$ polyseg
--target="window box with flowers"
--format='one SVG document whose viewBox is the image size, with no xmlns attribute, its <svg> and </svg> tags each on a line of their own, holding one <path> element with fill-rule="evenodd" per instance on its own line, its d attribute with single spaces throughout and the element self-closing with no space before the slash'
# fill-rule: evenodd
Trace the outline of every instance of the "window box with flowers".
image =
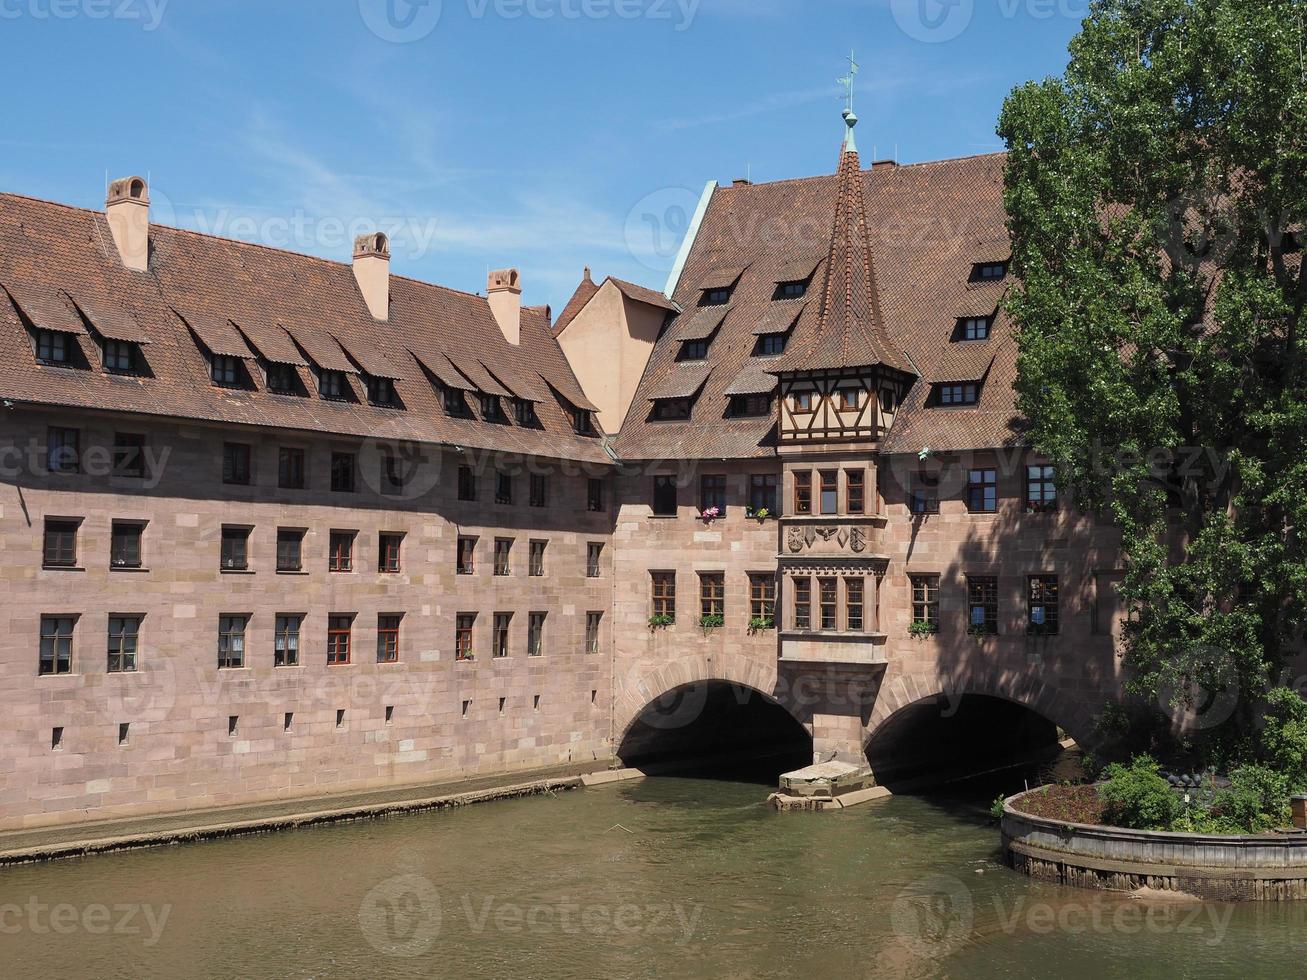
<svg viewBox="0 0 1307 980">
<path fill-rule="evenodd" d="M 770 518 L 776 517 L 768 508 L 762 507 L 761 508 L 747 507 L 745 512 L 746 518 L 764 522 Z"/>
<path fill-rule="evenodd" d="M 651 615 L 648 621 L 649 629 L 654 630 L 670 627 L 675 624 L 675 620 L 674 616 L 663 614 Z"/>
<path fill-rule="evenodd" d="M 914 620 L 910 625 L 908 629 L 909 635 L 914 638 L 921 639 L 937 634 L 939 630 L 938 624 L 925 620 Z"/>
<path fill-rule="evenodd" d="M 724 627 L 724 616 L 720 614 L 710 614 L 701 616 L 699 620 L 699 626 L 707 633 L 712 630 Z"/>
<path fill-rule="evenodd" d="M 773 630 L 775 627 L 774 619 L 767 617 L 759 617 L 750 620 L 748 629 L 750 633 L 755 633 Z"/>
<path fill-rule="evenodd" d="M 722 513 L 719 507 L 713 506 L 702 511 L 699 518 L 706 524 L 711 525 L 713 522 L 722 517 Z"/>
</svg>

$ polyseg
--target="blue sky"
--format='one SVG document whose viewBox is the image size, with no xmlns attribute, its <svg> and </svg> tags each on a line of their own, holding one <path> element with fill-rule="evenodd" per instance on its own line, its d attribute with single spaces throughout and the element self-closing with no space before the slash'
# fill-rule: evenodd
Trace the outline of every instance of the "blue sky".
<svg viewBox="0 0 1307 980">
<path fill-rule="evenodd" d="M 424 0 L 0 0 L 0 77 L 9 95 L 0 143 L 0 189 L 96 208 L 103 207 L 105 178 L 148 173 L 157 221 L 349 261 L 354 230 L 376 225 L 392 233 L 394 272 L 473 291 L 483 289 L 489 267 L 519 266 L 528 303 L 565 304 L 584 266 L 662 288 L 685 216 L 707 180 L 772 180 L 834 171 L 841 132 L 838 79 L 851 49 L 857 50 L 861 152 L 911 162 L 997 150 L 994 122 L 1006 92 L 1026 79 L 1059 73 L 1088 0 Z"/>
</svg>

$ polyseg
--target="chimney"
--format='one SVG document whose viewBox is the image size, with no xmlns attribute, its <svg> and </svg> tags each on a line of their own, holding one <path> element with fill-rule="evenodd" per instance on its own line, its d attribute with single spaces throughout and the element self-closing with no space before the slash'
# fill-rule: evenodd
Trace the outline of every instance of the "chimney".
<svg viewBox="0 0 1307 980">
<path fill-rule="evenodd" d="M 389 307 L 390 252 L 388 238 L 384 233 L 374 232 L 356 238 L 353 260 L 353 271 L 360 291 L 374 319 L 381 321 L 388 321 Z"/>
<path fill-rule="evenodd" d="M 741 178 L 735 178 L 732 183 L 732 187 L 747 187 L 752 186 L 751 178 L 743 177 Z"/>
<path fill-rule="evenodd" d="M 134 271 L 148 271 L 149 259 L 149 199 L 147 182 L 138 175 L 113 181 L 110 186 L 106 203 L 106 218 L 116 246 L 125 267 Z"/>
<path fill-rule="evenodd" d="M 487 295 L 492 314 L 509 343 L 516 346 L 520 343 L 521 297 L 521 289 L 518 269 L 506 269 L 491 272 L 488 278 Z"/>
</svg>

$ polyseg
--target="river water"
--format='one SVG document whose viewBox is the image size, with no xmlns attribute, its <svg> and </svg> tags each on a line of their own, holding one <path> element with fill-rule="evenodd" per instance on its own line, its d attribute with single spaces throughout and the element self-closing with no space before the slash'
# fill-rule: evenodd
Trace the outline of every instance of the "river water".
<svg viewBox="0 0 1307 980">
<path fill-rule="evenodd" d="M 1161 905 L 1030 882 L 999 864 L 998 833 L 979 790 L 950 797 L 897 797 L 835 814 L 775 813 L 763 803 L 768 787 L 757 782 L 658 778 L 607 787 L 369 822 L 0 869 L 0 977 L 652 977 L 1300 977 L 1307 971 L 1307 906 L 1299 905 Z"/>
</svg>

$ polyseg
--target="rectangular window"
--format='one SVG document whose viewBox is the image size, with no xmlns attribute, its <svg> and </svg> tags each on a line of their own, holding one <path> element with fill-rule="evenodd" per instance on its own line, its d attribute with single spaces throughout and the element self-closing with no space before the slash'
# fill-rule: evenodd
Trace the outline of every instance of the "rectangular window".
<svg viewBox="0 0 1307 980">
<path fill-rule="evenodd" d="M 1027 511 L 1031 513 L 1043 513 L 1056 511 L 1058 505 L 1054 466 L 1049 465 L 1027 466 Z"/>
<path fill-rule="evenodd" d="M 726 512 L 726 479 L 725 475 L 711 474 L 701 476 L 700 511 L 705 514 L 716 508 L 718 516 L 724 516 Z"/>
<path fill-rule="evenodd" d="M 753 474 L 750 478 L 750 491 L 749 504 L 751 515 L 755 515 L 762 511 L 766 511 L 770 515 L 775 516 L 777 512 L 777 490 L 778 480 L 775 474 Z"/>
<path fill-rule="evenodd" d="M 517 424 L 524 427 L 536 427 L 539 423 L 534 403 L 523 399 L 514 399 L 513 404 Z"/>
<path fill-rule="evenodd" d="M 653 418 L 659 421 L 682 420 L 690 418 L 692 413 L 692 404 L 690 398 L 656 399 L 653 408 Z"/>
<path fill-rule="evenodd" d="M 846 494 L 846 513 L 851 514 L 863 514 L 865 510 L 865 497 L 864 470 L 849 470 L 845 472 Z"/>
<path fill-rule="evenodd" d="M 774 622 L 776 583 L 775 575 L 768 573 L 754 573 L 749 575 L 750 581 L 750 613 L 751 621 L 761 624 Z"/>
<path fill-rule="evenodd" d="M 585 654 L 598 654 L 600 650 L 600 632 L 603 612 L 592 611 L 587 613 L 586 621 Z"/>
<path fill-rule="evenodd" d="M 793 392 L 791 401 L 792 407 L 792 411 L 797 414 L 809 414 L 814 411 L 813 402 L 813 392 L 809 390 Z"/>
<path fill-rule="evenodd" d="M 218 654 L 218 669 L 238 669 L 244 666 L 245 638 L 248 615 L 224 615 L 219 617 Z"/>
<path fill-rule="evenodd" d="M 670 622 L 674 622 L 676 613 L 676 579 L 675 572 L 651 572 L 652 592 L 652 613 L 654 617 L 664 618 Z"/>
<path fill-rule="evenodd" d="M 512 613 L 495 613 L 493 619 L 492 642 L 492 657 L 499 659 L 508 658 L 510 648 L 510 633 Z"/>
<path fill-rule="evenodd" d="M 499 398 L 498 396 L 483 393 L 479 393 L 479 399 L 482 418 L 488 421 L 500 421 L 504 420 Z"/>
<path fill-rule="evenodd" d="M 324 369 L 319 373 L 319 393 L 322 398 L 333 400 L 342 400 L 346 398 L 349 387 L 344 372 Z"/>
<path fill-rule="evenodd" d="M 812 513 L 812 474 L 808 471 L 797 471 L 793 474 L 794 484 L 794 511 L 796 515 L 807 515 Z"/>
<path fill-rule="evenodd" d="M 544 569 L 545 551 L 547 542 L 543 540 L 530 540 L 529 545 L 529 566 L 528 573 L 530 577 L 540 577 L 544 575 Z"/>
<path fill-rule="evenodd" d="M 1001 280 L 1007 275 L 1007 262 L 986 262 L 973 265 L 971 277 L 972 282 L 983 281 L 989 282 Z"/>
<path fill-rule="evenodd" d="M 331 456 L 331 491 L 339 493 L 355 493 L 357 484 L 357 460 L 355 454 L 344 452 L 333 452 Z"/>
<path fill-rule="evenodd" d="M 832 577 L 822 577 L 818 579 L 820 619 L 820 627 L 822 631 L 834 631 L 838 629 L 838 580 Z"/>
<path fill-rule="evenodd" d="M 457 661 L 470 661 L 474 659 L 473 635 L 476 613 L 461 613 L 456 616 L 455 656 Z"/>
<path fill-rule="evenodd" d="M 807 576 L 796 576 L 792 580 L 794 599 L 794 629 L 808 631 L 811 627 L 811 579 Z"/>
<path fill-rule="evenodd" d="M 705 339 L 685 341 L 682 345 L 678 360 L 683 361 L 701 361 L 706 359 L 710 343 Z"/>
<path fill-rule="evenodd" d="M 357 532 L 353 531 L 331 531 L 329 539 L 329 572 L 349 572 L 353 570 L 353 555 Z"/>
<path fill-rule="evenodd" d="M 859 389 L 849 388 L 840 388 L 840 411 L 856 411 L 861 407 L 863 391 Z"/>
<path fill-rule="evenodd" d="M 274 667 L 291 667 L 299 665 L 300 634 L 303 620 L 303 615 L 277 615 L 275 622 L 274 647 Z"/>
<path fill-rule="evenodd" d="M 767 394 L 760 395 L 737 395 L 731 396 L 728 405 L 728 415 L 732 417 L 763 417 L 769 415 L 772 409 L 771 395 Z"/>
<path fill-rule="evenodd" d="M 134 569 L 142 567 L 142 542 L 144 525 L 139 523 L 121 522 L 115 521 L 112 525 L 111 534 L 110 565 L 112 569 Z"/>
<path fill-rule="evenodd" d="M 1057 575 L 1037 575 L 1029 577 L 1028 602 L 1028 632 L 1032 634 L 1050 635 L 1059 633 L 1058 579 Z"/>
<path fill-rule="evenodd" d="M 596 478 L 589 478 L 587 481 L 587 510 L 591 512 L 602 512 L 604 509 L 604 485 L 602 479 Z"/>
<path fill-rule="evenodd" d="M 988 339 L 990 333 L 991 321 L 989 317 L 966 317 L 961 320 L 960 326 L 957 336 L 966 341 Z"/>
<path fill-rule="evenodd" d="M 914 478 L 914 483 L 910 499 L 910 509 L 913 514 L 933 514 L 939 512 L 939 487 L 940 479 L 937 474 L 919 473 Z"/>
<path fill-rule="evenodd" d="M 528 624 L 527 653 L 529 657 L 539 657 L 543 655 L 543 634 L 546 617 L 546 612 L 531 612 L 529 616 Z"/>
<path fill-rule="evenodd" d="M 302 570 L 302 554 L 304 537 L 306 532 L 302 529 L 288 529 L 282 528 L 277 531 L 277 572 L 298 572 Z"/>
<path fill-rule="evenodd" d="M 529 480 L 529 503 L 530 507 L 542 508 L 547 506 L 548 490 L 548 481 L 546 476 L 542 474 L 531 474 Z"/>
<path fill-rule="evenodd" d="M 724 573 L 700 573 L 701 619 L 714 621 L 710 624 L 705 621 L 704 625 L 720 625 L 720 621 L 724 619 Z"/>
<path fill-rule="evenodd" d="M 238 571 L 247 570 L 249 566 L 249 539 L 251 532 L 251 528 L 245 527 L 222 527 L 220 566 L 222 571 Z"/>
<path fill-rule="evenodd" d="M 125 341 L 106 339 L 104 343 L 104 362 L 106 370 L 117 373 L 133 373 L 135 364 L 134 353 L 134 345 Z"/>
<path fill-rule="evenodd" d="M 278 486 L 283 489 L 304 489 L 306 485 L 306 473 L 305 450 L 296 448 L 280 447 L 279 455 Z"/>
<path fill-rule="evenodd" d="M 511 569 L 511 550 L 514 540 L 503 538 L 496 538 L 494 543 L 493 566 L 493 575 L 502 577 L 510 575 Z"/>
<path fill-rule="evenodd" d="M 511 505 L 513 501 L 513 480 L 510 474 L 503 472 L 496 472 L 495 495 L 495 503 L 502 505 Z"/>
<path fill-rule="evenodd" d="M 298 375 L 294 366 L 275 362 L 267 362 L 265 366 L 265 378 L 268 391 L 285 394 L 293 393 L 297 389 Z"/>
<path fill-rule="evenodd" d="M 47 471 L 53 474 L 77 474 L 80 469 L 80 434 L 78 429 L 74 428 L 50 426 L 47 432 Z"/>
<path fill-rule="evenodd" d="M 998 599 L 997 576 L 967 576 L 968 594 L 968 632 L 984 634 L 998 634 Z"/>
<path fill-rule="evenodd" d="M 108 672 L 134 672 L 137 668 L 137 656 L 141 616 L 110 616 L 108 620 L 108 631 L 107 668 Z"/>
<path fill-rule="evenodd" d="M 801 297 L 806 294 L 808 282 L 807 280 L 796 280 L 778 283 L 776 291 L 774 295 L 774 299 L 792 299 Z"/>
<path fill-rule="evenodd" d="M 234 443 L 225 443 L 223 447 L 223 483 L 231 485 L 249 485 L 251 481 L 251 448 L 248 444 Z"/>
<path fill-rule="evenodd" d="M 655 476 L 653 490 L 653 514 L 660 516 L 676 516 L 678 508 L 678 495 L 679 491 L 676 476 Z"/>
<path fill-rule="evenodd" d="M 442 387 L 442 398 L 445 411 L 447 415 L 457 418 L 471 418 L 471 411 L 465 393 L 457 388 Z"/>
<path fill-rule="evenodd" d="M 996 471 L 992 470 L 975 469 L 969 471 L 967 493 L 968 509 L 974 513 L 996 513 L 997 503 Z"/>
<path fill-rule="evenodd" d="M 240 372 L 238 358 L 228 355 L 213 355 L 211 365 L 211 377 L 214 383 L 220 386 L 235 387 L 240 384 Z"/>
<path fill-rule="evenodd" d="M 37 356 L 40 361 L 50 364 L 63 364 L 69 361 L 70 337 L 62 332 L 46 330 L 39 330 L 37 334 Z"/>
<path fill-rule="evenodd" d="M 145 445 L 145 436 L 140 434 L 124 433 L 115 433 L 112 453 L 113 476 L 137 478 L 144 478 L 146 474 Z"/>
<path fill-rule="evenodd" d="M 759 337 L 755 349 L 755 356 L 775 356 L 783 353 L 786 347 L 788 338 L 786 334 L 775 333 L 777 334 L 767 334 Z M 770 409 L 770 398 L 768 402 Z"/>
<path fill-rule="evenodd" d="M 388 450 L 382 452 L 379 462 L 380 470 L 379 475 L 380 491 L 383 495 L 398 496 L 403 494 L 406 482 L 406 471 L 407 463 L 397 454 Z"/>
<path fill-rule="evenodd" d="M 939 575 L 915 575 L 910 577 L 912 596 L 912 605 L 913 625 L 923 624 L 920 628 L 935 632 L 939 630 Z"/>
<path fill-rule="evenodd" d="M 937 385 L 935 389 L 936 401 L 939 405 L 948 406 L 976 404 L 978 400 L 978 385 L 974 383 L 951 383 Z"/>
<path fill-rule="evenodd" d="M 327 665 L 348 665 L 351 661 L 352 615 L 344 614 L 337 614 L 328 616 L 327 654 Z"/>
<path fill-rule="evenodd" d="M 75 618 L 63 616 L 42 616 L 40 623 L 39 675 L 71 674 L 71 657 Z"/>
<path fill-rule="evenodd" d="M 587 578 L 600 578 L 602 570 L 601 563 L 602 559 L 603 543 L 591 542 L 587 546 L 587 557 L 586 574 Z"/>
<path fill-rule="evenodd" d="M 377 635 L 377 663 L 398 663 L 399 656 L 401 616 L 397 614 L 382 614 L 378 616 Z"/>
<path fill-rule="evenodd" d="M 865 580 L 858 576 L 844 578 L 845 592 L 845 604 L 846 630 L 853 632 L 862 632 L 864 628 L 865 594 L 864 590 Z"/>
<path fill-rule="evenodd" d="M 477 497 L 477 481 L 473 469 L 469 466 L 458 466 L 458 500 L 463 501 L 475 501 Z"/>
<path fill-rule="evenodd" d="M 369 376 L 366 382 L 369 402 L 374 405 L 386 407 L 396 406 L 398 402 L 394 383 L 392 379 Z"/>
<path fill-rule="evenodd" d="M 728 288 L 714 288 L 705 290 L 701 299 L 701 305 L 705 306 L 724 305 L 729 303 L 733 290 L 733 286 Z"/>
<path fill-rule="evenodd" d="M 457 544 L 457 555 L 456 570 L 458 575 L 473 575 L 475 571 L 475 550 L 477 539 L 472 537 L 459 537 Z"/>
<path fill-rule="evenodd" d="M 385 574 L 393 574 L 401 571 L 401 556 L 404 533 L 379 533 L 378 558 L 378 572 Z"/>
<path fill-rule="evenodd" d="M 596 431 L 594 426 L 593 413 L 588 410 L 577 408 L 572 411 L 572 420 L 574 431 L 578 434 L 585 436 L 594 435 Z"/>
<path fill-rule="evenodd" d="M 838 471 L 820 471 L 820 478 L 820 512 L 824 515 L 834 515 L 838 513 L 839 509 L 838 478 Z"/>
<path fill-rule="evenodd" d="M 46 567 L 65 568 L 77 567 L 77 538 L 80 522 L 73 520 L 46 519 L 44 527 L 44 550 L 43 563 Z"/>
</svg>

